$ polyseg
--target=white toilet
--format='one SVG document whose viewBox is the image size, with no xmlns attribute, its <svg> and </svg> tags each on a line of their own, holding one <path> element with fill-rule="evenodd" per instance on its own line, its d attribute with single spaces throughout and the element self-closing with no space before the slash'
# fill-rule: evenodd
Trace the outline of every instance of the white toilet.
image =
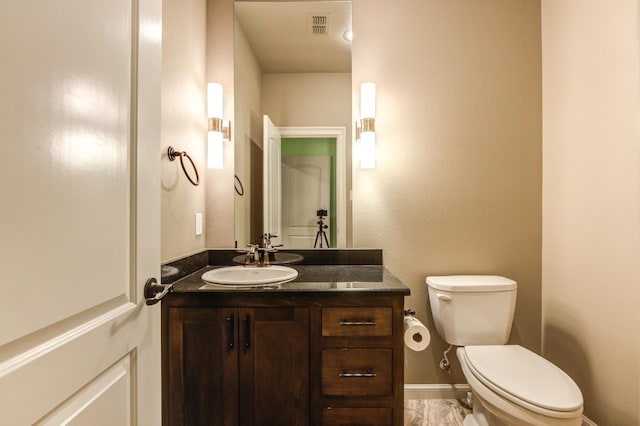
<svg viewBox="0 0 640 426">
<path fill-rule="evenodd" d="M 473 412 L 464 419 L 464 426 L 533 425 L 547 426 L 560 425 L 582 425 L 583 398 L 579 388 L 571 378 L 555 365 L 536 354 L 519 345 L 505 345 L 510 334 L 516 302 L 517 282 L 498 276 L 473 275 L 427 277 L 430 305 L 438 334 L 449 344 L 460 346 L 456 352 L 460 365 L 473 393 Z"/>
</svg>

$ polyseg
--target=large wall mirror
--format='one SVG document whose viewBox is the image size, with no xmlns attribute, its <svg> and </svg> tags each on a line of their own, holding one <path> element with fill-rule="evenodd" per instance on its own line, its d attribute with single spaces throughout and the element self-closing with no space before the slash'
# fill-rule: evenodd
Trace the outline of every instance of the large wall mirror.
<svg viewBox="0 0 640 426">
<path fill-rule="evenodd" d="M 236 1 L 234 31 L 234 131 L 236 188 L 234 205 L 236 243 L 240 247 L 250 243 L 261 243 L 260 235 L 268 230 L 278 235 L 272 242 L 290 248 L 349 247 L 351 241 L 349 196 L 351 181 L 351 1 Z M 264 131 L 270 121 L 273 130 Z M 271 160 L 264 162 L 265 152 Z"/>
</svg>

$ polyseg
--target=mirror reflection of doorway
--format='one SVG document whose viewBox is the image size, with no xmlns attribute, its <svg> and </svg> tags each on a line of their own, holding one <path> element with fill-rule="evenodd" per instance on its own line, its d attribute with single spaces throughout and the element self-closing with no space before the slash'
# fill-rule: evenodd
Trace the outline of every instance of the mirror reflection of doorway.
<svg viewBox="0 0 640 426">
<path fill-rule="evenodd" d="M 336 138 L 282 138 L 282 243 L 289 248 L 320 248 L 337 247 L 336 204 Z M 329 243 L 316 244 L 319 232 L 322 237 L 321 241 Z M 318 212 L 326 209 L 326 214 L 322 218 L 318 216 Z M 320 230 L 320 220 L 323 226 Z"/>
<path fill-rule="evenodd" d="M 317 212 L 320 208 L 328 211 L 323 219 L 327 226 L 325 230 L 330 244 L 323 244 L 322 248 L 341 248 L 346 247 L 346 205 L 347 201 L 346 186 L 346 150 L 345 137 L 346 129 L 342 127 L 279 127 L 275 128 L 280 137 L 271 137 L 271 126 L 266 126 L 263 137 L 264 145 L 269 146 L 268 141 L 278 139 L 281 152 L 286 156 L 328 156 L 330 160 L 329 172 L 324 173 L 329 179 L 329 201 L 326 206 L 314 206 L 307 215 L 312 214 L 311 218 L 314 228 L 312 241 L 307 240 L 304 247 L 314 248 L 313 241 L 318 230 L 318 219 Z M 274 179 L 270 171 L 275 171 L 275 166 L 267 167 L 275 158 L 268 159 L 266 148 L 263 152 L 264 157 L 263 178 L 263 203 L 264 213 L 268 210 L 272 219 L 277 213 L 280 217 L 278 229 L 283 230 L 282 214 L 283 204 L 278 204 L 276 199 L 282 200 L 282 186 L 277 186 L 266 184 Z M 274 244 L 284 244 L 283 233 L 279 232 Z M 302 247 L 301 243 L 292 245 L 289 240 L 282 248 L 297 248 Z M 262 224 L 263 230 L 267 229 L 268 222 L 266 212 Z M 282 176 L 282 167 L 279 163 L 278 168 L 279 180 Z M 257 224 L 255 220 L 251 224 L 252 229 L 257 229 Z M 258 214 L 252 214 L 253 219 L 258 219 Z M 269 206 L 281 208 L 269 210 Z M 296 185 L 300 183 L 297 178 Z M 291 139 L 295 141 L 285 142 Z M 277 159 L 282 160 L 281 156 Z"/>
</svg>

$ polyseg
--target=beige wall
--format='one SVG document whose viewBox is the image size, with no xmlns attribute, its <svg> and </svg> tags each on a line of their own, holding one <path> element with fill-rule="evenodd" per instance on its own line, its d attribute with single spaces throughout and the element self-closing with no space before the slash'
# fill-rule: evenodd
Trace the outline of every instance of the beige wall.
<svg viewBox="0 0 640 426">
<path fill-rule="evenodd" d="M 351 73 L 292 73 L 280 74 L 268 73 L 262 75 L 262 105 L 264 113 L 269 115 L 276 126 L 340 126 L 351 129 Z"/>
<path fill-rule="evenodd" d="M 161 258 L 163 262 L 202 250 L 205 246 L 205 235 L 195 236 L 195 213 L 205 213 L 206 168 L 205 159 L 206 129 L 205 88 L 205 35 L 206 31 L 205 10 L 205 0 L 164 0 L 163 5 L 163 61 L 162 65 L 161 122 L 162 169 L 161 173 L 162 195 L 161 215 L 162 221 L 161 246 Z M 201 182 L 199 186 L 193 186 L 184 175 L 178 159 L 172 162 L 168 158 L 166 152 L 169 145 L 180 151 L 187 151 L 194 161 L 200 174 Z"/>
<path fill-rule="evenodd" d="M 544 157 L 543 192 L 543 282 L 542 293 L 543 333 L 543 354 L 573 376 L 584 393 L 586 415 L 600 425 L 640 425 L 639 361 L 640 355 L 640 150 L 638 135 L 639 69 L 638 62 L 639 45 L 638 2 L 633 0 L 609 2 L 577 0 L 542 0 Z"/>
<path fill-rule="evenodd" d="M 431 346 L 420 354 L 407 350 L 406 383 L 464 383 L 456 360 L 453 377 L 437 369 L 446 344 L 437 336 L 427 304 L 425 276 L 440 274 L 499 274 L 515 279 L 519 283 L 517 307 L 511 341 L 540 351 L 541 233 L 541 72 L 539 2 L 526 0 L 450 1 L 422 0 L 353 0 L 353 93 L 354 115 L 358 114 L 359 83 L 370 80 L 377 84 L 377 169 L 361 171 L 354 153 L 353 174 L 353 229 L 354 247 L 383 247 L 385 265 L 411 288 L 412 295 L 406 299 L 406 307 L 416 309 L 417 315 L 433 331 Z"/>
</svg>

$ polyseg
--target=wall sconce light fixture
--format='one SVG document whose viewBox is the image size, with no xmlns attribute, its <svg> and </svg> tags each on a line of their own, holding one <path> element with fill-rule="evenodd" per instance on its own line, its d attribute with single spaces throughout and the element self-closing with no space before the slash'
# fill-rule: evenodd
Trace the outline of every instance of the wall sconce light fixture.
<svg viewBox="0 0 640 426">
<path fill-rule="evenodd" d="M 207 148 L 207 167 L 210 169 L 223 169 L 224 157 L 223 142 L 230 142 L 230 121 L 223 119 L 223 89 L 221 83 L 208 83 L 207 88 L 207 109 L 208 125 Z"/>
<path fill-rule="evenodd" d="M 375 83 L 369 82 L 361 83 L 360 96 L 360 118 L 356 123 L 356 138 L 360 143 L 360 164 L 362 169 L 371 169 L 375 168 L 375 162 L 376 158 L 375 151 L 376 138 L 375 131 L 375 108 L 376 88 Z"/>
</svg>

